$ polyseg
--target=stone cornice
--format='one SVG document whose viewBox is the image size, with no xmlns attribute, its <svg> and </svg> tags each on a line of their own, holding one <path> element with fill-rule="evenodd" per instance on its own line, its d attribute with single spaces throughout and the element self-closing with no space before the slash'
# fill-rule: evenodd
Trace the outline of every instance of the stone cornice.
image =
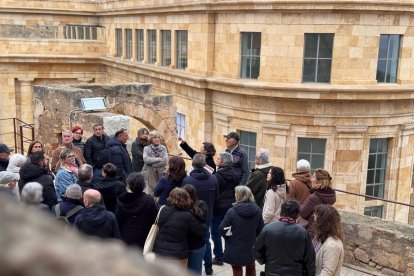
<svg viewBox="0 0 414 276">
<path fill-rule="evenodd" d="M 44 7 L 38 6 L 28 7 L 26 1 L 24 5 L 17 1 L 14 3 L 19 5 L 12 6 L 10 2 L 6 5 L 0 5 L 0 13 L 62 14 L 69 15 L 92 16 L 114 16 L 165 13 L 206 12 L 229 12 L 252 11 L 293 11 L 297 12 L 318 11 L 336 11 L 341 12 L 348 11 L 352 11 L 408 13 L 414 12 L 414 0 L 347 0 L 343 1 L 323 0 L 316 1 L 306 0 L 274 0 L 272 1 L 208 1 L 200 2 L 198 1 L 182 3 L 178 1 L 172 4 L 163 4 L 153 5 L 149 1 L 145 1 L 139 6 L 133 1 L 102 1 L 95 3 L 79 3 L 79 6 L 85 5 L 84 8 L 73 8 L 64 6 L 65 1 L 59 2 L 50 2 Z"/>
<path fill-rule="evenodd" d="M 318 84 L 286 84 L 262 82 L 256 80 L 236 79 L 230 79 L 215 77 L 207 77 L 195 74 L 192 74 L 182 70 L 177 70 L 151 65 L 129 62 L 124 61 L 109 57 L 99 57 L 66 56 L 62 55 L 58 56 L 24 56 L 0 55 L 0 63 L 51 64 L 61 63 L 68 64 L 97 64 L 104 65 L 116 70 L 124 70 L 146 75 L 153 78 L 160 79 L 173 82 L 178 84 L 182 83 L 191 87 L 202 89 L 207 89 L 243 95 L 254 96 L 259 95 L 263 97 L 317 100 L 365 101 L 369 101 L 376 100 L 380 101 L 387 100 L 414 100 L 414 84 L 389 84 L 367 85 L 340 85 Z"/>
</svg>

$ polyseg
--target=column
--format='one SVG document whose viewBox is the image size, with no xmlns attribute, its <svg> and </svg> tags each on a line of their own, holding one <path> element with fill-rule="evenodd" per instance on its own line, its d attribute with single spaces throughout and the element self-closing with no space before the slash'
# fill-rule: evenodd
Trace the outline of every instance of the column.
<svg viewBox="0 0 414 276">
<path fill-rule="evenodd" d="M 24 122 L 30 124 L 34 123 L 33 115 L 33 111 L 34 101 L 32 85 L 34 80 L 33 78 L 19 78 L 20 86 L 20 98 L 21 96 L 20 107 L 20 119 Z"/>
</svg>

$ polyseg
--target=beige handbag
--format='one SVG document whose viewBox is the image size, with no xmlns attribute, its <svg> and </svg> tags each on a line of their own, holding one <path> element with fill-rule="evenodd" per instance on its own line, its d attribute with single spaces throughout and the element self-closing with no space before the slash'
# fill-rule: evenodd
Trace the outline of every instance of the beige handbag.
<svg viewBox="0 0 414 276">
<path fill-rule="evenodd" d="M 151 253 L 152 253 L 155 240 L 159 230 L 158 222 L 161 211 L 165 205 L 162 205 L 157 215 L 156 219 L 149 232 L 144 245 L 143 251 L 143 255 L 145 256 Z"/>
</svg>

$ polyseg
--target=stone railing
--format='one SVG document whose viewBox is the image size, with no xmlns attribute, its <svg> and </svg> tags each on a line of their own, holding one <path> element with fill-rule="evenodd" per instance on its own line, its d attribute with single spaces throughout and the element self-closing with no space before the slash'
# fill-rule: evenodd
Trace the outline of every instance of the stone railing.
<svg viewBox="0 0 414 276">
<path fill-rule="evenodd" d="M 347 212 L 341 212 L 342 220 L 344 225 L 345 239 L 344 248 L 345 246 L 345 263 L 364 268 L 380 275 L 414 275 L 414 225 L 395 223 Z"/>
</svg>

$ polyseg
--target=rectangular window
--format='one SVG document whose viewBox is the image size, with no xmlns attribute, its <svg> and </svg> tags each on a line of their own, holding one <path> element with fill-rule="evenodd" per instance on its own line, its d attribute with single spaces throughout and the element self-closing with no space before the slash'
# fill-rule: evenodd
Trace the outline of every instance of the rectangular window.
<svg viewBox="0 0 414 276">
<path fill-rule="evenodd" d="M 326 139 L 308 138 L 298 138 L 298 153 L 297 160 L 304 159 L 310 162 L 312 171 L 318 168 L 324 168 L 324 162 L 326 142 Z"/>
<path fill-rule="evenodd" d="M 65 26 L 64 25 L 63 30 L 64 39 L 70 39 L 70 35 L 69 30 L 70 27 L 69 26 Z"/>
<path fill-rule="evenodd" d="M 367 177 L 366 186 L 366 195 L 384 198 L 384 192 L 386 172 L 387 159 L 388 147 L 388 139 L 384 138 L 379 139 L 371 139 L 368 159 Z M 365 200 L 369 200 L 368 198 Z"/>
<path fill-rule="evenodd" d="M 155 63 L 157 59 L 156 54 L 156 30 L 149 30 L 147 31 L 148 37 L 148 62 L 149 64 L 153 64 Z"/>
<path fill-rule="evenodd" d="M 84 26 L 78 26 L 77 29 L 78 35 L 78 39 L 84 40 L 83 39 L 85 38 L 84 33 Z"/>
<path fill-rule="evenodd" d="M 137 61 L 141 61 L 140 62 L 144 60 L 144 30 L 142 29 L 137 29 L 135 30 L 136 34 L 136 45 Z"/>
<path fill-rule="evenodd" d="M 364 210 L 364 215 L 374 217 L 382 218 L 383 210 L 383 206 L 373 206 L 369 207 L 365 207 Z"/>
<path fill-rule="evenodd" d="M 397 72 L 399 52 L 401 36 L 399 35 L 380 35 L 380 41 L 378 57 L 377 70 L 376 78 L 378 82 L 385 83 L 395 83 L 397 79 Z"/>
<path fill-rule="evenodd" d="M 167 30 L 163 30 L 161 31 L 162 39 L 162 66 L 169 66 L 171 63 L 171 31 Z"/>
<path fill-rule="evenodd" d="M 85 38 L 86 40 L 90 40 L 91 38 L 91 28 L 93 27 L 85 27 Z"/>
<path fill-rule="evenodd" d="M 239 131 L 240 139 L 240 143 L 239 141 L 240 148 L 246 151 L 248 155 L 249 169 L 253 169 L 255 165 L 256 148 L 256 144 L 257 134 L 253 132 L 243 131 Z"/>
<path fill-rule="evenodd" d="M 187 57 L 188 37 L 188 33 L 187 31 L 179 30 L 181 31 L 176 31 L 176 68 L 179 69 L 185 69 L 187 66 Z"/>
<path fill-rule="evenodd" d="M 242 32 L 241 35 L 241 75 L 240 73 L 241 78 L 257 79 L 259 75 L 260 71 L 260 61 L 261 39 L 261 32 Z"/>
<path fill-rule="evenodd" d="M 77 39 L 76 30 L 76 26 L 71 26 L 72 34 L 71 38 L 72 36 L 72 39 Z"/>
<path fill-rule="evenodd" d="M 330 83 L 331 72 L 332 58 L 333 46 L 334 34 L 305 34 L 305 42 L 304 53 L 303 70 L 302 81 L 305 82 L 326 83 Z"/>
<path fill-rule="evenodd" d="M 115 33 L 116 37 L 115 42 L 116 40 L 116 57 L 122 57 L 122 29 L 120 28 L 116 28 Z"/>
<path fill-rule="evenodd" d="M 125 58 L 127 59 L 131 59 L 132 57 L 132 30 L 130 29 L 126 29 L 125 32 Z"/>
<path fill-rule="evenodd" d="M 176 120 L 177 132 L 178 137 L 180 137 L 185 138 L 185 134 L 186 130 L 185 125 L 185 115 L 177 112 Z"/>
<path fill-rule="evenodd" d="M 98 38 L 98 36 L 97 27 L 93 27 L 91 28 L 92 30 L 92 40 L 97 40 Z"/>
</svg>

